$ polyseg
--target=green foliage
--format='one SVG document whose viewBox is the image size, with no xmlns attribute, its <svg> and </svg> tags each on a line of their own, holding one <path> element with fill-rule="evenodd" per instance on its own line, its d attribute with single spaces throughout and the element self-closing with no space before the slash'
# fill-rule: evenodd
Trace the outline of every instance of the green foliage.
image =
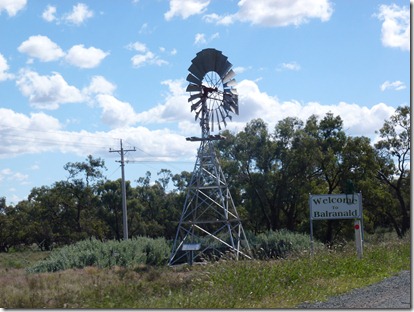
<svg viewBox="0 0 414 312">
<path fill-rule="evenodd" d="M 2 253 L 0 257 L 0 269 L 10 270 L 11 269 L 17 269 L 26 268 L 36 264 L 38 262 L 45 259 L 48 256 L 49 252 L 45 252 L 35 251 L 28 249 L 21 251 L 11 251 L 7 253 Z"/>
<path fill-rule="evenodd" d="M 48 258 L 27 269 L 29 273 L 48 272 L 52 272 L 64 270 L 72 268 L 82 268 L 90 266 L 96 266 L 100 268 L 106 268 L 115 266 L 128 267 L 134 267 L 142 264 L 155 265 L 166 264 L 171 249 L 166 240 L 162 238 L 153 239 L 145 237 L 139 237 L 124 241 L 111 241 L 103 242 L 96 239 L 84 240 L 72 245 L 66 246 L 51 252 Z"/>
<path fill-rule="evenodd" d="M 395 114 L 389 120 L 384 123 L 383 127 L 378 131 L 381 138 L 375 145 L 378 152 L 378 161 L 382 164 L 379 169 L 377 178 L 382 184 L 388 188 L 388 192 L 393 198 L 393 203 L 387 207 L 387 210 L 382 214 L 394 228 L 399 237 L 403 237 L 410 228 L 410 196 L 411 192 L 410 183 L 410 158 L 411 134 L 410 107 L 397 107 Z"/>
<path fill-rule="evenodd" d="M 269 259 L 283 258 L 291 254 L 297 254 L 309 250 L 310 242 L 309 235 L 292 232 L 284 229 L 282 230 L 274 231 L 270 231 L 256 235 L 257 236 L 249 235 L 249 240 L 254 258 L 258 260 Z"/>
</svg>

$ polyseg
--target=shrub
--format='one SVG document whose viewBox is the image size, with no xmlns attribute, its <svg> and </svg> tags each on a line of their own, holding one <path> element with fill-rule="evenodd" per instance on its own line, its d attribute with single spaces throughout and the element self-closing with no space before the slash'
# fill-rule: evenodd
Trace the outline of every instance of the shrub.
<svg viewBox="0 0 414 312">
<path fill-rule="evenodd" d="M 145 237 L 139 237 L 124 241 L 112 241 L 102 242 L 96 239 L 89 239 L 52 251 L 48 258 L 27 269 L 29 273 L 48 272 L 53 272 L 73 268 L 82 268 L 88 266 L 96 266 L 102 268 L 110 267 L 114 266 L 131 267 L 144 264 L 157 265 L 166 264 L 170 251 L 170 246 L 164 238 L 153 239 Z"/>
<path fill-rule="evenodd" d="M 300 252 L 309 249 L 310 245 L 309 235 L 305 234 L 297 233 L 283 229 L 278 231 L 270 231 L 253 236 L 249 235 L 249 240 L 253 255 L 254 258 L 259 260 L 277 258 L 281 258 L 285 257 L 289 254 Z"/>
</svg>

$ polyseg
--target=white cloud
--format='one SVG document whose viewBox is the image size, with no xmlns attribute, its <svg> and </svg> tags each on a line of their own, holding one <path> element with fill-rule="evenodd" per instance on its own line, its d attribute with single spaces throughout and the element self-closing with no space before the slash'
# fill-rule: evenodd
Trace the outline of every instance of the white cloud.
<svg viewBox="0 0 414 312">
<path fill-rule="evenodd" d="M 309 0 L 305 1 L 299 0 L 264 0 L 260 1 L 254 0 L 240 0 L 238 4 L 240 10 L 234 14 L 220 15 L 213 13 L 203 17 L 208 22 L 213 22 L 226 25 L 231 24 L 237 21 L 250 23 L 254 25 L 273 27 L 287 26 L 291 25 L 298 26 L 307 22 L 311 19 L 319 19 L 324 22 L 329 20 L 333 12 L 333 7 L 329 0 Z"/>
<path fill-rule="evenodd" d="M 381 91 L 385 91 L 385 90 L 389 89 L 393 90 L 398 91 L 405 89 L 406 87 L 404 83 L 400 81 L 396 81 L 392 82 L 388 81 L 385 81 L 380 87 Z"/>
<path fill-rule="evenodd" d="M 107 152 L 107 147 L 113 145 L 113 138 L 110 134 L 101 132 L 93 133 L 82 130 L 78 132 L 64 131 L 63 127 L 57 119 L 44 113 L 33 113 L 28 116 L 24 114 L 15 112 L 12 109 L 0 108 L 0 114 L 3 118 L 0 126 L 0 130 L 2 135 L 2 143 L 0 146 L 0 159 L 13 157 L 17 155 L 30 154 L 37 154 L 47 152 L 53 152 L 70 153 L 82 156 L 89 154 Z M 30 168 L 33 170 L 37 168 Z"/>
<path fill-rule="evenodd" d="M 14 129 L 27 131 L 36 130 L 48 130 L 52 131 L 61 129 L 61 125 L 57 119 L 46 114 L 42 112 L 36 113 L 32 113 L 29 117 L 21 113 L 14 112 L 13 110 L 5 108 L 0 108 L 0 114 L 2 117 L 2 122 L 0 126 L 2 132 Z"/>
<path fill-rule="evenodd" d="M 179 15 L 182 19 L 186 19 L 191 16 L 201 14 L 205 11 L 211 0 L 170 0 L 170 6 L 169 11 L 164 14 L 164 18 L 168 21 L 172 19 L 172 18 Z"/>
<path fill-rule="evenodd" d="M 30 166 L 30 170 L 36 171 L 40 169 L 40 166 L 37 164 L 32 164 L 34 165 Z"/>
<path fill-rule="evenodd" d="M 109 53 L 94 47 L 84 48 L 84 45 L 80 44 L 81 45 L 75 45 L 69 49 L 64 59 L 70 64 L 82 68 L 93 68 L 98 66 L 102 61 Z"/>
<path fill-rule="evenodd" d="M 341 116 L 344 122 L 344 130 L 350 135 L 366 136 L 372 139 L 375 137 L 375 131 L 382 127 L 384 120 L 388 119 L 395 111 L 394 108 L 383 103 L 376 104 L 370 108 L 352 103 L 340 102 L 336 104 L 326 105 L 316 102 L 301 103 L 297 100 L 281 101 L 276 97 L 261 91 L 256 82 L 249 80 L 243 80 L 238 83 L 237 88 L 239 95 L 239 102 L 240 112 L 239 116 L 234 116 L 233 121 L 228 121 L 228 130 L 239 132 L 244 128 L 245 124 L 255 118 L 262 118 L 265 122 L 269 124 L 269 129 L 273 129 L 277 122 L 287 117 L 297 117 L 305 122 L 313 113 L 322 118 L 329 112 Z M 137 114 L 139 122 L 145 123 L 155 123 L 174 122 L 178 123 L 178 127 L 184 136 L 198 135 L 199 131 L 199 125 L 197 121 L 194 121 L 194 113 L 190 113 L 190 105 L 185 106 L 181 103 L 186 103 L 189 95 L 185 92 L 186 82 L 177 80 L 178 81 L 166 81 L 163 83 L 169 87 L 169 92 L 165 99 L 165 102 L 147 111 Z"/>
<path fill-rule="evenodd" d="M 244 128 L 245 124 L 255 118 L 261 118 L 269 124 L 269 129 L 273 129 L 277 122 L 287 117 L 297 117 L 305 122 L 313 113 L 322 118 L 329 112 L 341 116 L 344 122 L 344 130 L 350 135 L 366 136 L 372 139 L 375 137 L 375 131 L 382 127 L 384 120 L 388 119 L 395 111 L 394 107 L 389 106 L 384 103 L 378 103 L 370 108 L 352 103 L 340 102 L 336 104 L 326 105 L 316 102 L 301 103 L 297 100 L 281 101 L 275 96 L 272 96 L 260 90 L 256 82 L 249 80 L 242 80 L 237 86 L 239 97 L 240 116 L 234 116 L 233 121 L 228 121 L 228 130 L 239 132 Z M 198 121 L 194 121 L 194 113 L 190 111 L 190 105 L 187 100 L 189 95 L 185 90 L 187 83 L 182 80 L 169 80 L 163 82 L 169 89 L 164 102 L 146 111 L 136 114 L 136 120 L 143 124 L 177 123 L 179 131 L 185 136 L 198 135 L 200 130 Z"/>
<path fill-rule="evenodd" d="M 56 20 L 58 18 L 55 15 L 57 10 L 55 6 L 49 5 L 48 5 L 44 11 L 43 10 L 42 17 L 43 19 L 48 22 L 52 22 Z"/>
<path fill-rule="evenodd" d="M 131 61 L 134 67 L 140 67 L 155 60 L 155 54 L 150 51 L 148 51 L 143 54 L 138 54 L 134 55 L 131 59 Z"/>
<path fill-rule="evenodd" d="M 14 77 L 14 75 L 10 73 L 8 73 L 9 67 L 7 61 L 4 56 L 0 53 L 0 81 L 2 81 L 15 78 Z"/>
<path fill-rule="evenodd" d="M 137 122 L 137 115 L 134 110 L 131 104 L 119 100 L 113 96 L 108 94 L 100 94 L 96 96 L 97 103 L 102 109 L 102 113 L 101 118 L 103 122 L 113 128 L 124 127 L 129 127 Z"/>
<path fill-rule="evenodd" d="M 31 105 L 36 108 L 53 110 L 58 108 L 60 104 L 67 103 L 77 103 L 83 101 L 84 97 L 76 87 L 69 85 L 59 73 L 55 72 L 49 76 L 44 76 L 40 75 L 36 72 L 29 70 L 21 70 L 16 83 L 22 94 L 28 98 Z"/>
<path fill-rule="evenodd" d="M 107 80 L 102 76 L 93 76 L 91 80 L 91 82 L 89 86 L 83 89 L 83 93 L 88 94 L 107 94 L 111 95 L 114 91 L 116 89 L 116 85 L 113 84 Z"/>
<path fill-rule="evenodd" d="M 132 43 L 128 44 L 127 48 L 131 50 L 134 50 L 138 52 L 143 53 L 147 51 L 147 48 L 145 44 L 137 41 L 137 42 Z"/>
<path fill-rule="evenodd" d="M 197 45 L 205 44 L 210 42 L 220 37 L 219 33 L 215 33 L 213 34 L 208 38 L 205 37 L 207 36 L 203 33 L 197 33 L 195 36 L 194 44 Z"/>
<path fill-rule="evenodd" d="M 207 42 L 205 38 L 205 34 L 203 33 L 197 33 L 195 36 L 194 44 L 205 44 Z"/>
<path fill-rule="evenodd" d="M 155 161 L 173 161 L 191 159 L 193 160 L 196 153 L 197 145 L 191 142 L 187 142 L 184 136 L 175 133 L 168 129 L 151 130 L 145 127 L 140 126 L 138 127 L 133 127 L 119 128 L 112 130 L 107 134 L 113 137 L 121 137 L 130 145 L 138 147 L 140 151 L 130 157 L 137 159 Z"/>
<path fill-rule="evenodd" d="M 19 52 L 27 54 L 31 57 L 36 58 L 43 62 L 48 62 L 57 60 L 64 56 L 65 54 L 60 47 L 46 36 L 40 35 L 36 35 L 28 37 L 30 38 L 23 42 L 22 42 L 18 49 Z"/>
<path fill-rule="evenodd" d="M 0 0 L 0 13 L 1 15 L 2 11 L 6 11 L 9 16 L 14 16 L 18 13 L 17 12 L 25 8 L 26 4 L 27 4 L 27 0 Z"/>
<path fill-rule="evenodd" d="M 387 119 L 395 112 L 394 108 L 383 103 L 376 104 L 370 108 L 352 103 L 341 102 L 337 104 L 326 105 L 316 102 L 301 103 L 295 100 L 285 101 L 281 101 L 277 98 L 260 91 L 258 86 L 255 82 L 248 80 L 244 80 L 239 83 L 237 87 L 239 94 L 240 115 L 233 119 L 244 124 L 254 118 L 262 118 L 273 128 L 276 122 L 285 118 L 294 116 L 304 121 L 314 113 L 322 118 L 330 111 L 334 114 L 340 116 L 344 122 L 344 130 L 350 135 L 366 136 L 372 138 L 374 137 L 375 131 L 381 128 L 385 119 Z M 241 125 L 236 125 L 239 130 Z"/>
<path fill-rule="evenodd" d="M 93 68 L 99 66 L 99 65 L 105 57 L 109 55 L 109 52 L 105 52 L 100 49 L 93 47 L 85 48 L 83 44 L 74 45 L 66 53 L 54 42 L 46 36 L 40 35 L 31 36 L 18 47 L 18 52 L 24 53 L 33 58 L 39 59 L 40 61 L 45 62 L 55 61 L 65 57 L 66 62 L 74 66 L 82 68 Z"/>
<path fill-rule="evenodd" d="M 282 63 L 281 68 L 287 70 L 295 71 L 299 71 L 301 68 L 301 66 L 296 62 L 290 62 L 288 63 Z"/>
<path fill-rule="evenodd" d="M 132 65 L 137 68 L 141 67 L 145 65 L 154 65 L 161 66 L 167 64 L 168 64 L 168 62 L 162 59 L 147 48 L 147 46 L 143 43 L 139 42 L 135 42 L 127 45 L 128 49 L 137 51 L 139 53 L 134 55 L 131 59 Z"/>
<path fill-rule="evenodd" d="M 2 143 L 0 147 L 0 159 L 10 158 L 17 155 L 50 152 L 70 153 L 83 157 L 88 154 L 107 157 L 109 147 L 118 147 L 119 137 L 130 144 L 139 148 L 141 152 L 133 157 L 145 160 L 180 160 L 194 158 L 196 145 L 186 142 L 183 136 L 166 129 L 151 130 L 143 126 L 133 127 L 123 124 L 107 132 L 90 132 L 82 130 L 77 132 L 64 131 L 58 120 L 43 113 L 32 114 L 28 116 L 14 111 L 10 109 L 0 108 L 0 115 L 4 118 L 0 128 L 2 136 Z M 10 170 L 0 173 L 0 180 L 5 177 L 9 178 L 14 175 L 16 179 L 24 180 L 22 176 Z M 114 112 L 117 100 L 112 99 L 108 96 L 102 96 L 102 102 L 108 101 L 112 107 L 109 111 Z M 118 111 L 120 114 L 125 107 L 121 104 Z"/>
<path fill-rule="evenodd" d="M 5 181 L 9 183 L 14 183 L 23 184 L 28 180 L 28 176 L 27 174 L 23 174 L 19 172 L 15 172 L 12 170 L 8 168 L 7 168 L 0 170 L 0 183 L 3 181 Z"/>
<path fill-rule="evenodd" d="M 394 3 L 390 5 L 380 5 L 378 14 L 376 14 L 379 20 L 383 22 L 381 32 L 382 30 L 382 35 L 381 39 L 384 46 L 389 47 L 399 48 L 402 50 L 410 51 L 410 12 L 408 7 L 400 7 Z"/>
<path fill-rule="evenodd" d="M 187 103 L 188 95 L 185 91 L 186 85 L 187 83 L 183 80 L 167 80 L 162 82 L 162 84 L 168 86 L 168 92 L 165 97 L 165 102 L 154 107 L 146 111 L 137 114 L 137 121 L 138 121 L 144 124 L 156 123 L 177 122 L 187 121 L 193 119 L 192 115 L 190 112 L 190 104 L 183 106 L 183 103 Z"/>
<path fill-rule="evenodd" d="M 198 121 L 194 121 L 194 113 L 190 112 L 190 105 L 187 100 L 189 95 L 185 91 L 187 82 L 183 80 L 168 80 L 161 83 L 169 88 L 163 103 L 143 112 L 136 112 L 130 103 L 121 101 L 110 94 L 116 87 L 101 76 L 94 76 L 86 89 L 90 95 L 96 94 L 96 104 L 102 109 L 101 120 L 113 129 L 109 131 L 92 133 L 84 130 L 76 132 L 64 131 L 63 127 L 57 119 L 43 113 L 32 114 L 28 116 L 0 107 L 0 114 L 3 118 L 0 127 L 2 135 L 2 144 L 0 148 L 0 158 L 5 158 L 13 155 L 57 151 L 84 156 L 85 154 L 106 155 L 109 147 L 114 146 L 114 138 L 121 138 L 129 144 L 145 151 L 133 158 L 156 160 L 175 160 L 192 159 L 195 154 L 197 145 L 190 142 L 186 142 L 184 138 L 188 136 L 199 135 L 200 129 Z M 371 138 L 375 137 L 375 130 L 381 129 L 383 122 L 396 112 L 394 108 L 384 103 L 379 103 L 369 108 L 351 103 L 340 102 L 336 104 L 326 105 L 315 102 L 301 103 L 295 100 L 281 101 L 276 97 L 263 92 L 255 82 L 248 80 L 243 80 L 238 83 L 240 115 L 234 116 L 233 121 L 229 122 L 227 128 L 232 131 L 242 131 L 246 123 L 254 118 L 261 118 L 267 123 L 271 132 L 279 120 L 294 116 L 304 121 L 313 114 L 317 114 L 322 119 L 328 111 L 340 116 L 344 122 L 344 129 L 348 135 L 363 135 Z M 178 130 L 164 129 L 152 130 L 143 126 L 135 126 L 138 122 L 144 124 L 154 124 L 169 123 L 178 125 Z"/>
<path fill-rule="evenodd" d="M 74 5 L 72 11 L 73 12 L 68 13 L 63 16 L 63 20 L 67 21 L 67 22 L 75 25 L 78 26 L 84 23 L 84 21 L 88 19 L 89 18 L 93 17 L 94 14 L 92 10 L 89 10 L 88 6 L 86 4 L 82 3 L 77 3 L 79 4 Z"/>
<path fill-rule="evenodd" d="M 248 67 L 236 66 L 238 67 L 234 67 L 233 70 L 236 74 L 240 74 L 245 72 L 245 71 L 249 69 Z"/>
<path fill-rule="evenodd" d="M 33 153 L 37 153 L 51 150 L 48 143 L 50 139 L 55 138 L 56 135 L 61 128 L 59 121 L 55 118 L 41 112 L 39 113 L 33 113 L 28 116 L 21 113 L 14 112 L 13 110 L 5 108 L 0 108 L 0 114 L 2 117 L 2 122 L 0 126 L 0 130 L 2 134 L 2 143 L 0 146 L 0 158 L 9 157 L 21 154 Z M 41 144 L 39 144 L 39 140 L 42 140 Z M 60 137 L 58 138 L 61 140 L 64 138 Z"/>
<path fill-rule="evenodd" d="M 138 32 L 139 34 L 143 34 L 147 35 L 151 34 L 155 31 L 156 27 L 149 27 L 151 26 L 147 23 L 143 23 Z"/>
</svg>

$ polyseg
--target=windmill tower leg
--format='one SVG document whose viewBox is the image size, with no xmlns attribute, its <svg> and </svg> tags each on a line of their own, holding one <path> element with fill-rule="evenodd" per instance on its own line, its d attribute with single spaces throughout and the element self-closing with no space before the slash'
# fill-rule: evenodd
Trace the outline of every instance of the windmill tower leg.
<svg viewBox="0 0 414 312">
<path fill-rule="evenodd" d="M 216 156 L 213 141 L 202 138 L 190 183 L 187 189 L 187 193 L 181 217 L 178 226 L 169 262 L 170 266 L 188 261 L 191 265 L 194 261 L 201 261 L 207 257 L 220 257 L 228 251 L 237 259 L 241 256 L 249 259 L 250 248 L 239 217 L 219 162 Z"/>
</svg>

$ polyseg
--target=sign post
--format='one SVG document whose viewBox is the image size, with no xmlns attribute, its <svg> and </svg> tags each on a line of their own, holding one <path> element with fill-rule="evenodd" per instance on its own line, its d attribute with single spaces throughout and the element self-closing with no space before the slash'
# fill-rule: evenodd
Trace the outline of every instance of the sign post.
<svg viewBox="0 0 414 312">
<path fill-rule="evenodd" d="M 354 224 L 355 234 L 355 239 L 357 254 L 359 259 L 362 259 L 363 251 L 363 242 L 361 233 L 362 231 L 361 221 L 359 220 L 355 220 Z"/>
<path fill-rule="evenodd" d="M 312 210 L 312 206 L 311 199 L 312 201 L 312 196 L 313 195 L 309 194 L 309 198 L 310 216 L 310 246 L 311 256 L 315 255 L 314 254 L 314 250 L 313 233 L 313 225 Z"/>
<path fill-rule="evenodd" d="M 354 219 L 355 221 L 354 225 L 355 233 L 356 246 L 358 258 L 362 259 L 363 239 L 363 227 L 362 222 L 363 218 L 362 207 L 362 196 L 360 192 L 356 194 L 330 194 L 314 195 L 310 194 L 309 198 L 310 216 L 310 232 L 311 254 L 313 256 L 313 220 L 338 219 Z"/>
</svg>

